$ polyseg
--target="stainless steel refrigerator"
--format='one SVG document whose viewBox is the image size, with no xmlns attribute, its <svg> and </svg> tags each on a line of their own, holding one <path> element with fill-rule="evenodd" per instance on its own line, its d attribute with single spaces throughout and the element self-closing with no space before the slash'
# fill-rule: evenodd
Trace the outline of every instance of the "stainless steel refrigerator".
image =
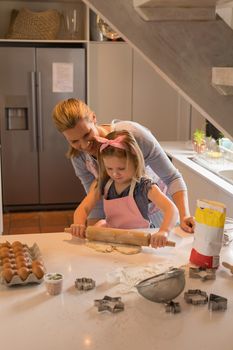
<svg viewBox="0 0 233 350">
<path fill-rule="evenodd" d="M 52 120 L 52 111 L 56 103 L 63 99 L 74 97 L 86 100 L 85 48 L 25 47 L 0 47 L 0 109 L 1 131 L 1 156 L 2 178 L 3 202 L 4 208 L 40 208 L 49 207 L 53 208 L 64 207 L 80 202 L 85 194 L 81 184 L 75 175 L 70 161 L 65 156 L 68 146 L 67 141 L 56 129 Z"/>
</svg>

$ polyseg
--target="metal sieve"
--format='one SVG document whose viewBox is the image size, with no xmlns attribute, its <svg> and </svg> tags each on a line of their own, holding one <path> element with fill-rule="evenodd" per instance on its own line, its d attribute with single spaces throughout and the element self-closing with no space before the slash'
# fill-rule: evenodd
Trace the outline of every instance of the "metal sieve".
<svg viewBox="0 0 233 350">
<path fill-rule="evenodd" d="M 161 274 L 156 275 L 141 281 L 135 286 L 140 294 L 147 299 L 151 301 L 161 303 L 170 301 L 175 298 L 184 290 L 185 284 L 185 279 L 184 270 L 177 268 L 173 268 Z"/>
</svg>

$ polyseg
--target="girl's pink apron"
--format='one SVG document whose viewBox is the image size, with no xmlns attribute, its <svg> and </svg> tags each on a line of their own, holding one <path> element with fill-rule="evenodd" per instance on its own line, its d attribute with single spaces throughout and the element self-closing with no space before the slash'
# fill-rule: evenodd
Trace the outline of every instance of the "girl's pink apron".
<svg viewBox="0 0 233 350">
<path fill-rule="evenodd" d="M 108 227 L 120 228 L 124 229 L 147 228 L 151 227 L 149 221 L 144 218 L 138 208 L 133 196 L 134 190 L 136 184 L 136 180 L 132 180 L 130 187 L 129 195 L 125 197 L 107 200 L 106 198 L 110 187 L 113 182 L 114 181 L 110 179 L 107 183 L 104 190 L 104 209 L 106 217 L 106 223 Z"/>
</svg>

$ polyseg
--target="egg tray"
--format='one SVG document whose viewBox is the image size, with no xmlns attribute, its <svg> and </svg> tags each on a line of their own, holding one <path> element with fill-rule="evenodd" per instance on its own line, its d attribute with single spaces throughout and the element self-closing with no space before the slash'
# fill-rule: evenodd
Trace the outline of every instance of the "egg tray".
<svg viewBox="0 0 233 350">
<path fill-rule="evenodd" d="M 21 279 L 18 275 L 14 275 L 9 283 L 2 277 L 2 260 L 0 257 L 0 282 L 5 285 L 9 287 L 17 285 L 21 285 L 34 284 L 34 283 L 39 284 L 44 280 L 44 276 L 40 279 L 37 278 L 34 273 L 30 273 L 26 279 L 24 280 Z M 40 260 L 43 264 L 42 257 L 39 247 L 35 242 L 32 247 L 29 247 L 29 250 L 31 254 L 32 258 L 32 260 Z"/>
</svg>

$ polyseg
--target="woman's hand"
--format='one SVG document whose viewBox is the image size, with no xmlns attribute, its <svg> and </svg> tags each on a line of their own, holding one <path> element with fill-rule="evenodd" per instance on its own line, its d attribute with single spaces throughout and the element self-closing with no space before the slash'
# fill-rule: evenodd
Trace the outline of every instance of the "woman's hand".
<svg viewBox="0 0 233 350">
<path fill-rule="evenodd" d="M 180 227 L 185 231 L 189 233 L 194 233 L 195 225 L 195 218 L 192 216 L 187 216 L 183 217 L 183 218 L 180 223 Z"/>
<path fill-rule="evenodd" d="M 159 231 L 153 234 L 152 234 L 150 243 L 153 248 L 165 247 L 168 239 L 168 232 L 163 230 L 159 230 Z"/>
<path fill-rule="evenodd" d="M 85 233 L 86 229 L 86 225 L 82 224 L 72 224 L 70 227 L 72 236 L 78 237 L 84 239 L 86 237 Z"/>
</svg>

